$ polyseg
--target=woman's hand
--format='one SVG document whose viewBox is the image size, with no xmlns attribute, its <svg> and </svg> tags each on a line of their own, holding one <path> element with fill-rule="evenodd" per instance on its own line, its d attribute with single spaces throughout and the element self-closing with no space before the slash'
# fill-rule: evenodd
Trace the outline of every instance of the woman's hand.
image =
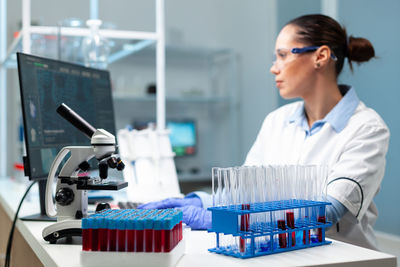
<svg viewBox="0 0 400 267">
<path fill-rule="evenodd" d="M 189 226 L 193 229 L 198 230 L 203 230 L 211 228 L 211 212 L 206 210 L 202 208 L 202 203 L 199 197 L 195 196 L 181 199 L 177 198 L 171 198 L 156 202 L 152 202 L 138 206 L 138 209 L 156 209 L 177 208 L 181 209 L 183 213 L 183 223 Z"/>
</svg>

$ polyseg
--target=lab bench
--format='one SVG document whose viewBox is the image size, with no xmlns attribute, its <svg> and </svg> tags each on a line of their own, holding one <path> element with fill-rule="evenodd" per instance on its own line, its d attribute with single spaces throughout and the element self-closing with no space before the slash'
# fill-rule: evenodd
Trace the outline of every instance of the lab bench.
<svg viewBox="0 0 400 267">
<path fill-rule="evenodd" d="M 244 260 L 208 252 L 208 249 L 215 246 L 215 235 L 206 231 L 186 231 L 184 238 L 186 245 L 184 256 L 179 261 L 176 266 L 221 266 L 262 266 L 321 266 L 325 265 L 344 266 L 396 266 L 396 257 L 388 254 L 363 248 L 331 239 L 332 244 L 323 246 L 259 257 Z M 80 254 L 82 249 L 81 245 L 65 244 L 52 245 L 42 239 L 42 229 L 50 224 L 50 222 L 35 222 L 18 220 L 14 237 L 11 266 L 80 266 Z M 24 193 L 26 186 L 15 182 L 8 178 L 0 178 L 0 264 L 3 265 L 4 257 L 10 226 L 21 197 Z M 20 211 L 21 216 L 39 212 L 39 201 L 35 194 L 29 194 Z"/>
</svg>

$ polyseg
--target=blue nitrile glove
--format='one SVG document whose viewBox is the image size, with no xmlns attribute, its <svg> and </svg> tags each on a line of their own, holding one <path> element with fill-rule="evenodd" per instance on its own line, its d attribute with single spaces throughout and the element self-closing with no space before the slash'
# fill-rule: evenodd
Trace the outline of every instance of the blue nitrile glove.
<svg viewBox="0 0 400 267">
<path fill-rule="evenodd" d="M 139 209 L 157 209 L 174 208 L 178 208 L 182 210 L 183 214 L 183 223 L 189 226 L 193 229 L 198 230 L 211 228 L 211 212 L 206 210 L 202 208 L 202 203 L 200 198 L 194 194 L 190 194 L 183 199 L 177 198 L 171 198 L 156 202 L 152 202 L 144 204 L 138 206 Z"/>
<path fill-rule="evenodd" d="M 178 208 L 182 210 L 183 214 L 183 222 L 190 227 L 195 230 L 203 230 L 210 229 L 211 227 L 211 219 L 212 221 L 211 211 L 209 211 L 200 207 L 192 206 L 185 206 L 180 208 Z"/>
<path fill-rule="evenodd" d="M 178 198 L 169 198 L 161 201 L 153 202 L 148 203 L 140 205 L 136 208 L 141 209 L 159 209 L 172 208 L 188 206 L 193 206 L 201 208 L 202 207 L 202 203 L 200 198 L 196 196 L 190 196 L 192 197 Z"/>
</svg>

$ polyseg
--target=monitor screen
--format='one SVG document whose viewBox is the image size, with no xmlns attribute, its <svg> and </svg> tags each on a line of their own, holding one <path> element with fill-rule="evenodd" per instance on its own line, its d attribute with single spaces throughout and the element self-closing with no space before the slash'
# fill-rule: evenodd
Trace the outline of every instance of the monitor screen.
<svg viewBox="0 0 400 267">
<path fill-rule="evenodd" d="M 194 121 L 167 121 L 167 127 L 170 131 L 170 139 L 172 148 L 176 155 L 177 156 L 193 155 L 196 151 L 196 129 Z"/>
<path fill-rule="evenodd" d="M 193 155 L 196 153 L 197 145 L 197 133 L 196 124 L 194 120 L 187 119 L 185 120 L 166 120 L 166 127 L 170 132 L 170 140 L 173 152 L 178 156 L 184 156 Z M 154 124 L 154 120 L 135 120 L 133 124 L 133 128 L 139 130 L 147 128 L 150 122 Z"/>
<path fill-rule="evenodd" d="M 24 123 L 24 131 L 29 167 L 29 179 L 41 179 L 47 177 L 51 165 L 56 155 L 62 147 L 74 145 L 90 145 L 90 139 L 59 115 L 56 110 L 61 103 L 65 103 L 95 128 L 102 128 L 115 135 L 114 112 L 111 91 L 110 77 L 108 72 L 59 61 L 18 53 L 17 56 L 21 95 L 21 100 Z"/>
</svg>

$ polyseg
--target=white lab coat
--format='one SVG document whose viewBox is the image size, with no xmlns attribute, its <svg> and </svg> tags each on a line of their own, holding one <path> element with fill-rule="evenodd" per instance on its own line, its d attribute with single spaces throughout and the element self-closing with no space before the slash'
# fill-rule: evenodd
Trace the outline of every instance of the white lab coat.
<svg viewBox="0 0 400 267">
<path fill-rule="evenodd" d="M 264 121 L 256 140 L 246 158 L 245 165 L 292 164 L 316 165 L 321 164 L 328 164 L 329 170 L 327 193 L 343 204 L 349 211 L 340 219 L 338 232 L 335 225 L 327 232 L 327 236 L 339 240 L 368 248 L 377 249 L 373 228 L 378 213 L 373 200 L 378 191 L 384 175 L 385 165 L 385 156 L 388 148 L 389 138 L 389 130 L 378 114 L 373 110 L 366 107 L 364 103 L 360 102 L 344 129 L 338 132 L 326 122 L 320 131 L 306 138 L 305 131 L 294 123 L 289 123 L 288 118 L 302 105 L 301 101 L 283 106 L 269 114 Z"/>
</svg>

